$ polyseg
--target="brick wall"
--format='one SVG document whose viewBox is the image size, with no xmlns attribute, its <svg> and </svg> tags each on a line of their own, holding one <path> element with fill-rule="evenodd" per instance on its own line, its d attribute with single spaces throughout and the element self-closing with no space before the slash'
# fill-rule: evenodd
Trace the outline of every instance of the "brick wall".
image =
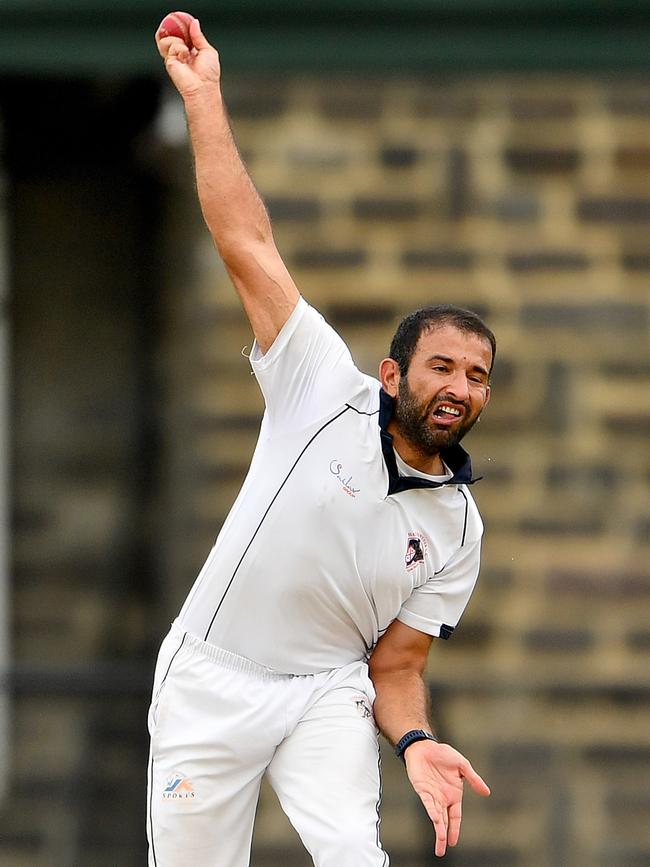
<svg viewBox="0 0 650 867">
<path fill-rule="evenodd" d="M 650 274 L 650 106 L 646 81 L 563 79 L 233 78 L 226 75 L 226 93 L 240 145 L 273 216 L 277 241 L 302 291 L 345 335 L 361 368 L 374 372 L 401 313 L 432 300 L 450 300 L 484 312 L 500 340 L 492 404 L 468 442 L 483 480 L 475 489 L 487 526 L 482 579 L 454 640 L 434 646 L 429 671 L 434 711 L 441 733 L 469 755 L 494 788 L 489 802 L 468 795 L 463 844 L 446 862 L 467 867 L 633 867 L 648 863 L 650 584 L 648 572 L 648 278 Z M 201 222 L 185 144 L 171 145 L 173 109 L 156 144 L 143 133 L 154 102 L 151 88 L 57 84 L 52 92 L 18 82 L 2 92 L 12 299 L 12 639 L 14 684 L 8 796 L 0 807 L 0 863 L 19 867 L 136 866 L 143 859 L 145 710 L 155 644 L 183 599 L 239 487 L 254 444 L 263 403 L 240 350 L 251 343 L 250 331 Z M 385 751 L 384 838 L 396 864 L 409 867 L 431 862 L 432 836 L 398 763 Z M 265 787 L 256 837 L 255 867 L 309 863 Z M 37 101 L 41 110 L 27 116 L 23 105 Z M 19 137 L 25 116 L 36 128 Z M 91 112 L 97 123 L 78 125 Z"/>
<path fill-rule="evenodd" d="M 373 373 L 401 314 L 437 299 L 472 307 L 485 315 L 500 341 L 491 406 L 468 442 L 483 480 L 475 490 L 487 527 L 481 584 L 453 641 L 433 647 L 429 669 L 434 709 L 442 733 L 469 755 L 494 788 L 489 802 L 467 796 L 463 845 L 447 862 L 459 865 L 615 867 L 649 864 L 650 742 L 646 717 L 650 700 L 650 577 L 648 573 L 649 302 L 650 254 L 650 104 L 647 81 L 539 77 L 526 79 L 228 78 L 226 93 L 238 142 L 272 215 L 278 244 L 303 294 L 344 334 L 360 366 Z M 167 325 L 161 355 L 167 383 L 165 542 L 167 593 L 161 607 L 172 616 L 201 564 L 241 482 L 256 436 L 262 402 L 241 351 L 252 340 L 226 276 L 199 221 L 187 155 L 182 147 L 162 154 L 175 204 L 168 223 Z M 420 864 L 433 839 L 396 765 L 388 754 L 383 834 L 399 865 Z M 278 829 L 272 798 L 264 793 L 257 840 L 259 863 L 307 864 L 302 855 L 287 861 L 292 832 Z"/>
</svg>

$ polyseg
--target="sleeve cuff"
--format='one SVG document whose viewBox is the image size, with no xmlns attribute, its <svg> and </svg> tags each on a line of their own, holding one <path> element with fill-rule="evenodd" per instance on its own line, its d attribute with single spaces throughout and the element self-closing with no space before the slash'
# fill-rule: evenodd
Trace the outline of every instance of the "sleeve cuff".
<svg viewBox="0 0 650 867">
<path fill-rule="evenodd" d="M 266 353 L 262 353 L 256 340 L 253 342 L 253 346 L 249 358 L 250 364 L 254 370 L 264 370 L 274 362 L 280 354 L 291 338 L 302 318 L 308 306 L 304 298 L 301 296 L 291 314 L 276 337 L 273 343 Z"/>
<path fill-rule="evenodd" d="M 455 626 L 450 626 L 439 621 L 433 621 L 420 616 L 406 610 L 401 610 L 396 619 L 408 626 L 419 631 L 432 636 L 444 639 L 448 639 L 454 631 Z"/>
</svg>

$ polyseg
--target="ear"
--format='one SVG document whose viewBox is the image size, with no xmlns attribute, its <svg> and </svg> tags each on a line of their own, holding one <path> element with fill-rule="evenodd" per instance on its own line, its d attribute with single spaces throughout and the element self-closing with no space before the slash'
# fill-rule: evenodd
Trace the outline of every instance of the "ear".
<svg viewBox="0 0 650 867">
<path fill-rule="evenodd" d="M 391 358 L 384 358 L 381 362 L 379 368 L 379 377 L 384 390 L 393 398 L 397 396 L 401 377 L 398 362 Z"/>
</svg>

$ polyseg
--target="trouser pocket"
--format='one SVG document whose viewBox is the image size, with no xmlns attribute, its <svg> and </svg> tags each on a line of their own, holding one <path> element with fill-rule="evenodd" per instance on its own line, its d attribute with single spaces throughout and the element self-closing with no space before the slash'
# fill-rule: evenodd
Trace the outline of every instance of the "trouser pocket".
<svg viewBox="0 0 650 867">
<path fill-rule="evenodd" d="M 180 634 L 175 630 L 171 630 L 163 641 L 159 651 L 155 669 L 151 701 L 148 716 L 148 728 L 152 737 L 158 725 L 160 702 L 173 662 L 181 648 L 186 634 Z"/>
</svg>

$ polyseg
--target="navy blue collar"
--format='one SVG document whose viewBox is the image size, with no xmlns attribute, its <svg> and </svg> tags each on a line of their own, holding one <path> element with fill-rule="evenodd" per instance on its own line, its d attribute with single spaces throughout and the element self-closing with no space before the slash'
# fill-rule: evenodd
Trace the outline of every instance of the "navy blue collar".
<svg viewBox="0 0 650 867">
<path fill-rule="evenodd" d="M 389 477 L 388 495 L 410 489 L 437 488 L 451 484 L 471 485 L 481 478 L 472 478 L 471 460 L 469 454 L 458 444 L 441 450 L 440 456 L 452 473 L 452 477 L 445 481 L 439 482 L 422 478 L 417 476 L 400 476 L 397 466 L 392 435 L 387 431 L 387 427 L 393 417 L 395 400 L 382 389 L 380 391 L 380 403 L 379 420 L 382 450 L 385 463 Z"/>
</svg>

